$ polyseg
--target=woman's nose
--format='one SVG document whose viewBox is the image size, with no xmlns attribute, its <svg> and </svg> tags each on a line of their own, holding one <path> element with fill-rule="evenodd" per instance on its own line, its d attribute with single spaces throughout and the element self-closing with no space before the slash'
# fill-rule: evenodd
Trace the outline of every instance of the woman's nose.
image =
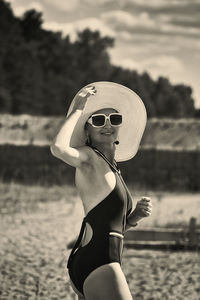
<svg viewBox="0 0 200 300">
<path fill-rule="evenodd" d="M 106 119 L 106 122 L 104 126 L 106 128 L 110 128 L 111 126 L 109 119 Z"/>
</svg>

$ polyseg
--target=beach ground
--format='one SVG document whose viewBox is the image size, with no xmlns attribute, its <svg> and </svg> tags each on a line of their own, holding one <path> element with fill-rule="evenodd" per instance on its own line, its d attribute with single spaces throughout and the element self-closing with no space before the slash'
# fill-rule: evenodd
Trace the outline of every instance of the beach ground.
<svg viewBox="0 0 200 300">
<path fill-rule="evenodd" d="M 66 247 L 77 235 L 79 230 L 83 213 L 79 200 L 74 188 L 68 186 L 66 194 L 66 187 L 30 187 L 11 184 L 1 184 L 0 215 L 0 299 L 4 300 L 21 299 L 50 299 L 54 300 L 61 299 L 71 300 L 75 299 L 74 294 L 70 286 L 66 265 L 70 250 Z M 198 300 L 200 293 L 200 252 L 180 252 L 124 249 L 122 266 L 131 290 L 134 300 L 144 300 L 177 299 Z"/>
</svg>

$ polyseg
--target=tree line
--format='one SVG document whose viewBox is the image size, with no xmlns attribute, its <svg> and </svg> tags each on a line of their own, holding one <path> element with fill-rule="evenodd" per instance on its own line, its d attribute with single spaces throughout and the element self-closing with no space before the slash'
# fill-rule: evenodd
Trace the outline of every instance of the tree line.
<svg viewBox="0 0 200 300">
<path fill-rule="evenodd" d="M 97 81 L 111 81 L 123 84 L 136 92 L 141 97 L 145 104 L 149 117 L 170 117 L 175 118 L 200 116 L 199 110 L 195 110 L 191 87 L 182 84 L 176 85 L 172 85 L 168 79 L 163 77 L 153 80 L 147 72 L 139 75 L 137 71 L 127 69 L 117 66 L 111 64 L 108 49 L 114 46 L 115 40 L 108 36 L 101 36 L 100 31 L 93 31 L 86 29 L 78 33 L 76 41 L 72 42 L 69 36 L 63 37 L 61 32 L 54 32 L 42 29 L 43 18 L 42 13 L 35 10 L 27 10 L 20 19 L 14 15 L 9 3 L 0 0 L 0 38 L 1 42 L 0 53 L 0 113 L 43 115 L 64 115 L 73 97 L 80 88 L 89 83 Z"/>
</svg>

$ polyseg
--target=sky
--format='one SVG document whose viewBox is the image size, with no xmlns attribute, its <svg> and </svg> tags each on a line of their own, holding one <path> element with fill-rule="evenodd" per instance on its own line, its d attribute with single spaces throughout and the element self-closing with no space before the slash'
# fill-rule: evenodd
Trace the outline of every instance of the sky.
<svg viewBox="0 0 200 300">
<path fill-rule="evenodd" d="M 196 107 L 200 108 L 200 18 L 200 0 L 57 0 L 38 0 L 33 1 L 23 0 L 7 0 L 11 5 L 16 16 L 22 16 L 25 11 L 33 8 L 43 13 L 43 28 L 54 31 L 61 31 L 64 36 L 69 35 L 73 42 L 76 38 L 76 33 L 86 28 L 93 30 L 99 30 L 102 36 L 109 36 L 115 38 L 115 46 L 109 52 L 112 64 L 121 66 L 132 70 L 136 70 L 141 74 L 146 71 L 150 74 L 153 79 L 157 79 L 160 76 L 167 77 L 172 84 L 185 84 L 192 87 Z"/>
</svg>

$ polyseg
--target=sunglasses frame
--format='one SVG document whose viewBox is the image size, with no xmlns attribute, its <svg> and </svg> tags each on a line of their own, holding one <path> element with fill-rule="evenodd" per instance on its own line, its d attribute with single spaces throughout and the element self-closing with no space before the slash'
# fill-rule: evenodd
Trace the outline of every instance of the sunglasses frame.
<svg viewBox="0 0 200 300">
<path fill-rule="evenodd" d="M 92 127 L 99 128 L 101 128 L 105 126 L 106 125 L 106 121 L 109 120 L 110 125 L 114 127 L 120 127 L 122 125 L 122 121 L 119 125 L 113 125 L 110 120 L 110 116 L 115 115 L 120 115 L 122 118 L 122 114 L 120 113 L 111 113 L 108 115 L 102 114 L 104 113 L 100 113 L 98 114 L 92 114 L 88 120 L 87 121 L 88 123 L 92 125 Z M 91 118 L 96 116 L 104 116 L 104 124 L 99 126 L 93 124 L 92 120 L 93 119 Z"/>
</svg>

